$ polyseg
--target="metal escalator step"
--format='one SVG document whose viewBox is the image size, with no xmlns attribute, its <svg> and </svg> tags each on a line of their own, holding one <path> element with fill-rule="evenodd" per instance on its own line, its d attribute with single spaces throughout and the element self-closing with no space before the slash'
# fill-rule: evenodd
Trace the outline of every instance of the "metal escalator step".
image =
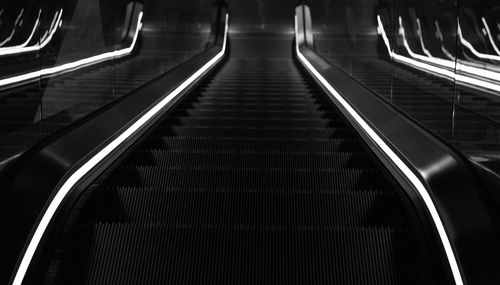
<svg viewBox="0 0 500 285">
<path fill-rule="evenodd" d="M 241 118 L 224 117 L 220 118 L 214 117 L 196 117 L 182 116 L 184 117 L 172 118 L 164 122 L 176 125 L 194 125 L 210 127 L 211 126 L 215 127 L 223 123 L 228 124 L 230 122 L 231 126 L 240 127 L 247 127 L 254 128 L 267 126 L 280 127 L 297 127 L 302 128 L 307 127 L 311 128 L 332 126 L 332 120 L 324 119 L 298 119 L 276 118 L 261 118 L 255 117 Z M 339 121 L 335 122 L 340 124 Z"/>
<path fill-rule="evenodd" d="M 261 138 L 244 136 L 240 137 L 215 137 L 211 136 L 201 137 L 202 136 L 194 137 L 179 136 L 173 137 L 166 137 L 157 136 L 149 139 L 145 142 L 144 147 L 158 149 L 164 149 L 186 151 L 222 151 L 230 149 L 240 149 L 244 150 L 251 149 L 255 151 L 304 151 L 335 152 L 349 152 L 362 151 L 360 146 L 357 142 L 355 138 L 334 138 L 330 139 L 312 138 L 297 138 L 293 139 L 277 138 Z"/>
<path fill-rule="evenodd" d="M 432 253 L 412 205 L 407 196 L 367 152 L 366 148 L 339 112 L 319 89 L 300 73 L 291 60 L 251 60 L 229 60 L 219 71 L 197 87 L 178 104 L 118 165 L 101 177 L 78 202 L 55 251 L 51 255 L 50 270 L 46 278 L 56 284 L 191 284 L 196 283 L 249 284 L 439 284 L 443 273 L 437 270 L 439 262 L 430 257 Z"/>
<path fill-rule="evenodd" d="M 172 167 L 150 167 L 146 166 L 140 167 L 133 166 L 119 169 L 106 181 L 109 185 L 124 186 L 133 186 L 158 187 L 162 185 L 170 187 L 185 187 L 189 188 L 196 187 L 200 188 L 209 187 L 229 189 L 237 189 L 246 188 L 253 189 L 257 188 L 266 189 L 304 189 L 329 189 L 333 191 L 363 189 L 372 189 L 377 190 L 391 187 L 383 180 L 378 178 L 382 176 L 378 171 L 370 169 L 314 169 L 264 168 L 266 167 L 239 169 L 228 168 L 198 167 L 194 165 L 188 168 Z"/>
<path fill-rule="evenodd" d="M 244 136 L 268 138 L 268 137 L 291 138 L 299 137 L 306 138 L 321 138 L 344 137 L 349 135 L 350 130 L 343 128 L 339 128 L 335 129 L 331 128 L 272 128 L 269 127 L 265 128 L 252 128 L 248 127 L 244 128 L 228 126 L 227 127 L 221 126 L 217 128 L 212 127 L 194 126 L 172 126 L 172 130 L 176 135 L 185 136 L 206 136 L 210 135 L 216 137 L 220 136 L 225 137 L 237 137 Z"/>
<path fill-rule="evenodd" d="M 339 153 L 305 152 L 260 152 L 239 150 L 233 151 L 178 151 L 153 150 L 143 151 L 137 150 L 127 161 L 127 164 L 131 164 L 139 166 L 187 167 L 190 165 L 196 165 L 200 167 L 217 167 L 224 168 L 228 167 L 239 168 L 256 168 L 264 165 L 269 168 L 291 168 L 332 169 L 348 169 L 366 167 L 373 167 L 365 153 Z"/>
<path fill-rule="evenodd" d="M 390 227 L 408 228 L 406 214 L 398 199 L 393 193 L 380 191 L 317 193 L 313 195 L 309 193 L 277 192 L 260 193 L 256 192 L 215 192 L 204 188 L 197 191 L 171 191 L 167 189 L 119 188 L 115 187 L 102 191 L 98 191 L 88 203 L 90 210 L 83 212 L 81 219 L 83 223 L 98 222 L 144 223 L 159 223 L 172 226 L 179 225 L 196 225 L 201 227 L 205 225 L 233 227 L 234 226 L 270 227 L 275 226 L 285 226 L 297 228 L 320 228 L 338 226 Z"/>
<path fill-rule="evenodd" d="M 327 227 L 322 229 L 310 228 L 293 229 L 284 226 L 258 227 L 245 226 L 230 228 L 206 225 L 202 228 L 185 225 L 170 227 L 159 224 L 139 224 L 98 223 L 74 227 L 67 242 L 68 245 L 79 243 L 79 247 L 69 246 L 62 255 L 71 261 L 60 264 L 61 277 L 58 284 L 197 284 L 201 283 L 220 284 L 403 284 L 432 284 L 426 273 L 425 255 L 414 246 L 419 234 L 409 230 L 403 230 L 386 227 L 358 228 Z M 80 268 L 86 268 L 84 275 Z"/>
</svg>

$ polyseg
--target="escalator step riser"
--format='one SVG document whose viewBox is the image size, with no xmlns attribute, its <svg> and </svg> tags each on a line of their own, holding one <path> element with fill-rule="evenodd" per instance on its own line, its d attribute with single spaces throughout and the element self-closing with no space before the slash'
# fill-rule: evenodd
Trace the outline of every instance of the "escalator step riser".
<svg viewBox="0 0 500 285">
<path fill-rule="evenodd" d="M 183 116 L 181 117 L 174 117 L 165 120 L 162 127 L 166 127 L 169 125 L 198 125 L 204 127 L 213 126 L 217 126 L 230 123 L 233 127 L 246 127 L 250 128 L 267 126 L 272 127 L 279 127 L 288 128 L 292 127 L 305 128 L 322 128 L 330 126 L 334 127 L 334 122 L 339 128 L 342 121 L 337 119 L 336 123 L 331 120 L 323 119 L 298 119 L 276 118 L 268 118 L 264 119 L 252 117 L 246 119 L 242 118 L 220 117 L 221 118 L 213 117 L 189 117 Z"/>
<path fill-rule="evenodd" d="M 298 128 L 294 129 L 266 128 L 254 129 L 246 128 L 247 129 L 239 128 L 204 128 L 197 126 L 195 127 L 175 126 L 167 129 L 171 129 L 171 134 L 173 135 L 191 137 L 197 137 L 199 136 L 206 137 L 210 136 L 215 137 L 243 137 L 241 136 L 264 138 L 325 138 L 348 137 L 352 136 L 351 130 L 345 129 L 334 129 L 330 128 L 316 129 Z"/>
<path fill-rule="evenodd" d="M 288 167 L 301 169 L 305 168 L 316 169 L 357 169 L 374 167 L 370 164 L 366 154 L 338 153 L 329 154 L 315 153 L 277 153 L 235 152 L 175 152 L 160 150 L 152 151 L 138 151 L 131 156 L 126 162 L 127 165 L 145 166 L 161 166 L 174 168 L 177 167 L 181 168 L 196 164 L 198 167 L 243 168 L 256 168 L 260 167 L 275 168 L 284 168 Z"/>
<path fill-rule="evenodd" d="M 407 227 L 405 213 L 398 200 L 392 193 L 373 192 L 318 193 L 313 195 L 308 193 L 248 193 L 214 192 L 153 191 L 130 188 L 124 189 L 116 189 L 112 190 L 99 190 L 88 203 L 94 210 L 82 212 L 81 223 L 102 222 L 137 223 L 150 224 L 159 223 L 172 226 L 179 225 L 191 225 L 199 228 L 205 225 L 233 227 L 263 227 L 284 226 L 292 228 L 320 228 L 338 226 L 361 227 L 397 227 L 402 229 Z"/>
<path fill-rule="evenodd" d="M 216 138 L 212 137 L 199 137 L 195 138 L 185 137 L 159 137 L 155 138 L 150 138 L 144 143 L 143 148 L 148 148 L 172 150 L 185 151 L 196 151 L 194 150 L 211 151 L 244 150 L 265 151 L 299 152 L 304 151 L 331 152 L 362 152 L 361 148 L 354 139 L 323 139 L 307 140 L 303 139 L 299 140 L 277 139 L 264 139 L 244 137 L 238 138 L 220 137 Z"/>
<path fill-rule="evenodd" d="M 173 116 L 179 116 L 186 115 L 194 117 L 213 117 L 217 116 L 224 117 L 251 118 L 255 117 L 262 118 L 272 118 L 281 117 L 300 119 L 313 118 L 317 119 L 324 118 L 327 114 L 338 116 L 338 114 L 334 114 L 330 112 L 321 111 L 315 112 L 296 111 L 288 110 L 283 110 L 279 112 L 275 111 L 264 111 L 256 109 L 249 109 L 236 111 L 234 110 L 218 110 L 220 111 L 202 109 L 204 110 L 195 110 L 191 109 L 185 110 L 180 110 L 178 109 L 173 112 Z"/>
<path fill-rule="evenodd" d="M 65 256 L 80 256 L 60 265 L 65 277 L 58 280 L 60 284 L 75 284 L 79 283 L 94 284 L 184 284 L 206 283 L 215 284 L 239 284 L 249 282 L 259 284 L 310 284 L 314 283 L 337 284 L 430 284 L 425 275 L 422 255 L 415 246 L 415 232 L 388 228 L 370 229 L 348 229 L 336 228 L 321 230 L 314 229 L 294 230 L 283 228 L 258 229 L 250 228 L 220 228 L 208 226 L 202 229 L 180 226 L 174 228 L 152 225 L 97 224 L 76 227 L 70 236 L 68 244 L 79 244 L 65 250 Z M 77 274 L 84 265 L 89 271 L 84 276 Z M 267 246 L 271 241 L 272 247 Z"/>
<path fill-rule="evenodd" d="M 312 189 L 311 192 L 328 189 L 334 192 L 361 189 L 382 190 L 391 188 L 384 182 L 379 179 L 380 173 L 373 171 L 351 169 L 335 170 L 329 170 L 285 169 L 266 169 L 262 168 L 254 169 L 206 168 L 198 168 L 194 166 L 188 168 L 144 167 L 136 167 L 128 169 L 118 169 L 107 181 L 108 185 L 123 186 L 168 187 L 234 189 L 233 191 L 239 191 L 239 189 L 290 189 L 290 191 Z"/>
</svg>

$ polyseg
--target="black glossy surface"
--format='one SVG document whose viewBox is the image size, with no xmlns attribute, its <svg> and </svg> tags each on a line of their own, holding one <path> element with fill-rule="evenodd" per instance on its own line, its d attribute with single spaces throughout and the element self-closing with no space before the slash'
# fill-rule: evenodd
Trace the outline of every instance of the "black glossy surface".
<svg viewBox="0 0 500 285">
<path fill-rule="evenodd" d="M 238 40 L 233 40 L 231 57 L 220 71 L 206 80 L 181 102 L 125 160 L 95 183 L 77 203 L 55 250 L 50 252 L 51 262 L 45 278 L 47 283 L 62 284 L 92 283 L 151 284 L 225 283 L 294 284 L 446 284 L 446 269 L 442 269 L 432 239 L 426 239 L 422 225 L 408 198 L 366 150 L 364 145 L 324 94 L 303 77 L 285 50 L 282 58 L 259 57 L 260 52 L 247 48 L 236 49 Z M 261 38 L 269 47 L 280 40 Z"/>
</svg>

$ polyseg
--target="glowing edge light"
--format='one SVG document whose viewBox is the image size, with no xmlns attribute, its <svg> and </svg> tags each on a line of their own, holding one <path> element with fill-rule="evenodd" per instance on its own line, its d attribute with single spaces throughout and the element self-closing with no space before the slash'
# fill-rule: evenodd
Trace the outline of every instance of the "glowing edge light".
<svg viewBox="0 0 500 285">
<path fill-rule="evenodd" d="M 392 59 L 421 70 L 428 71 L 445 78 L 453 81 L 454 80 L 461 84 L 470 85 L 491 90 L 493 91 L 500 92 L 500 85 L 491 82 L 460 74 L 457 74 L 453 71 L 445 69 L 436 66 L 434 65 L 439 65 L 450 68 L 452 62 L 447 60 L 435 58 L 430 58 L 410 52 L 411 51 L 406 40 L 404 42 L 405 47 L 411 56 L 431 63 L 429 64 L 400 55 L 391 50 L 390 43 L 379 15 L 377 15 L 379 33 L 382 36 L 388 52 Z M 457 62 L 457 69 L 489 79 L 500 81 L 500 74 L 495 72 L 489 71 L 483 69 L 471 67 Z M 453 68 L 455 64 L 453 63 Z"/>
<path fill-rule="evenodd" d="M 42 10 L 40 9 L 36 20 L 33 28 L 28 38 L 25 42 L 21 44 L 16 46 L 0 47 L 0 56 L 7 54 L 9 54 L 1 51 L 4 50 L 8 50 L 12 53 L 16 53 L 18 52 L 13 52 L 9 50 L 13 49 L 16 51 L 20 50 L 25 47 L 26 47 L 33 37 L 37 28 L 38 28 L 40 22 L 40 18 Z"/>
<path fill-rule="evenodd" d="M 298 58 L 301 62 L 309 71 L 335 98 L 357 123 L 371 138 L 379 147 L 392 161 L 409 180 L 418 191 L 428 210 L 436 227 L 446 254 L 456 285 L 464 285 L 462 278 L 452 247 L 437 210 L 430 196 L 425 187 L 419 179 L 399 157 L 392 150 L 369 125 L 355 110 L 329 83 L 313 66 L 300 51 L 298 44 L 296 42 L 296 50 Z M 297 35 L 297 16 L 295 16 L 295 30 Z"/>
<path fill-rule="evenodd" d="M 500 55 L 500 51 L 496 44 L 494 40 L 490 29 L 488 24 L 487 23 L 485 18 L 483 17 L 482 16 L 482 21 L 486 31 L 491 44 L 497 54 Z"/>
<path fill-rule="evenodd" d="M 36 71 L 25 74 L 7 78 L 3 79 L 0 79 L 0 87 L 34 79 L 38 77 L 50 76 L 59 73 L 69 70 L 73 70 L 81 68 L 90 65 L 98 63 L 114 58 L 118 57 L 122 57 L 131 53 L 135 47 L 138 36 L 140 31 L 142 27 L 142 20 L 143 12 L 140 12 L 139 17 L 137 22 L 137 26 L 136 31 L 132 43 L 129 47 L 111 52 L 108 52 L 98 55 L 57 66 Z"/>
<path fill-rule="evenodd" d="M 225 54 L 228 30 L 228 24 L 229 14 L 226 14 L 226 18 L 223 47 L 219 53 L 162 100 L 134 123 L 114 140 L 107 145 L 70 176 L 57 192 L 44 213 L 30 241 L 17 270 L 12 285 L 21 285 L 23 280 L 35 252 L 43 236 L 45 231 L 57 210 L 70 191 L 80 180 L 84 176 L 112 152 L 138 131 L 164 108 L 169 102 L 183 91 L 204 73 L 217 63 Z"/>
<path fill-rule="evenodd" d="M 1 47 L 7 43 L 11 40 L 16 31 L 16 27 L 18 26 L 19 21 L 21 18 L 24 12 L 24 8 L 23 8 L 20 13 L 17 17 L 15 22 L 14 25 L 13 29 L 11 33 L 5 40 L 0 43 L 0 47 Z"/>
<path fill-rule="evenodd" d="M 458 22 L 457 33 L 462 44 L 466 47 L 477 57 L 483 59 L 496 61 L 500 61 L 500 56 L 481 53 L 475 49 L 473 45 L 468 41 L 465 38 L 462 33 L 462 32 L 459 20 Z"/>
<path fill-rule="evenodd" d="M 29 52 L 38 51 L 45 47 L 48 43 L 52 40 L 53 36 L 62 23 L 62 18 L 63 9 L 62 9 L 56 13 L 52 21 L 48 31 L 46 31 L 44 35 L 41 39 L 41 44 L 36 44 L 32 46 L 25 47 L 28 42 L 31 41 L 31 36 L 23 45 L 14 47 L 8 47 L 0 48 L 0 56 L 25 53 Z M 36 26 L 33 31 L 34 34 Z"/>
</svg>

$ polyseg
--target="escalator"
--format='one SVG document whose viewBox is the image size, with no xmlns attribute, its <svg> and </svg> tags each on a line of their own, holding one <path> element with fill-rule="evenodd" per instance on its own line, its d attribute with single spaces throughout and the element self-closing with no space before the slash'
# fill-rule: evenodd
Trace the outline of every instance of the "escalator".
<svg viewBox="0 0 500 285">
<path fill-rule="evenodd" d="M 377 159 L 330 100 L 291 58 L 270 58 L 261 54 L 250 57 L 234 45 L 229 59 L 195 88 L 178 104 L 134 147 L 90 186 L 75 204 L 54 247 L 45 252 L 46 266 L 37 266 L 43 271 L 36 283 L 59 284 L 145 284 L 225 283 L 294 284 L 322 283 L 329 284 L 447 284 L 450 277 L 431 229 L 416 211 L 412 201 Z"/>
</svg>

